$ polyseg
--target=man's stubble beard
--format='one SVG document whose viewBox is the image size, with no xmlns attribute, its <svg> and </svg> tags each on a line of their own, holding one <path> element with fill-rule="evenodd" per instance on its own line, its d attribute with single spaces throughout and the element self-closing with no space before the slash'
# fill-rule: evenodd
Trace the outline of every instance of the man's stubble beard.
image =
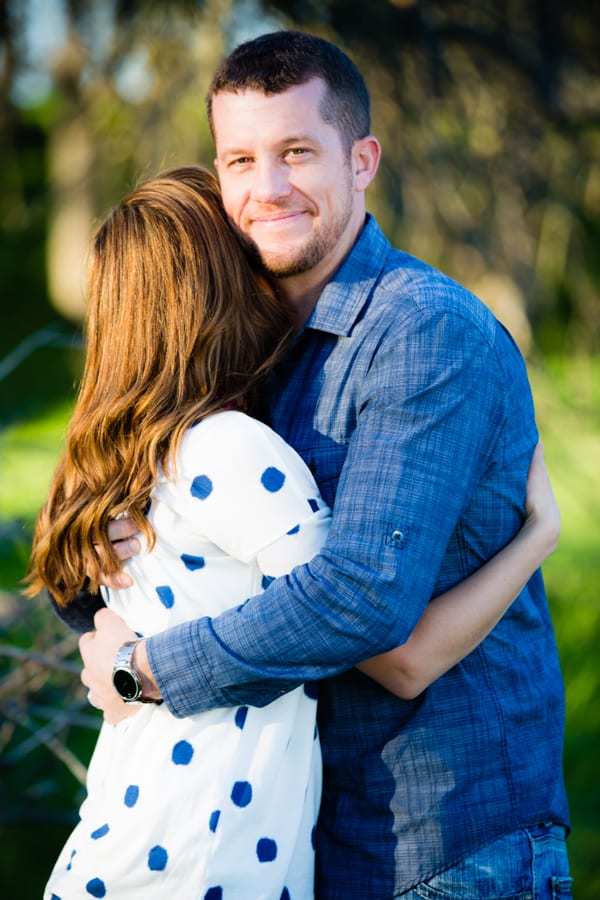
<svg viewBox="0 0 600 900">
<path fill-rule="evenodd" d="M 315 268 L 324 259 L 328 256 L 338 243 L 345 231 L 352 216 L 353 209 L 352 198 L 352 183 L 349 168 L 344 186 L 344 194 L 346 202 L 334 219 L 325 226 L 311 233 L 306 243 L 302 246 L 281 252 L 273 251 L 264 251 L 256 244 L 263 265 L 268 273 L 278 279 L 287 278 L 305 273 Z"/>
</svg>

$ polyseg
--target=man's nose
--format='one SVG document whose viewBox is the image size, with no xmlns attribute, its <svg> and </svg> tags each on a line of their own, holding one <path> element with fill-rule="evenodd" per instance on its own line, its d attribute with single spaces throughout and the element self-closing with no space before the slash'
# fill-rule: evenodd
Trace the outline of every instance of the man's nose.
<svg viewBox="0 0 600 900">
<path fill-rule="evenodd" d="M 279 161 L 269 161 L 261 161 L 256 167 L 252 193 L 255 201 L 262 203 L 272 203 L 290 194 L 291 188 L 287 167 Z"/>
</svg>

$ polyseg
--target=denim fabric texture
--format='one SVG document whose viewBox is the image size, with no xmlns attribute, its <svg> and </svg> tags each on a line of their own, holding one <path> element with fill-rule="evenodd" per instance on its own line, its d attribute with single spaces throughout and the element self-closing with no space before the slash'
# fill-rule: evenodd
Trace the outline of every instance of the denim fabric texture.
<svg viewBox="0 0 600 900">
<path fill-rule="evenodd" d="M 531 828 L 521 829 L 488 844 L 466 858 L 456 866 L 400 895 L 405 900 L 568 900 L 571 896 L 571 883 L 564 828 L 550 824 L 541 824 Z"/>
<path fill-rule="evenodd" d="M 319 726 L 323 749 L 325 787 L 317 839 L 319 900 L 374 900 L 392 897 L 419 884 L 483 844 L 536 821 L 569 825 L 562 771 L 564 708 L 563 685 L 542 577 L 537 573 L 489 637 L 475 651 L 413 701 L 398 700 L 349 666 L 405 642 L 431 596 L 456 584 L 504 545 L 522 523 L 528 466 L 538 436 L 525 364 L 512 338 L 479 300 L 435 269 L 392 247 L 370 217 L 351 253 L 322 294 L 308 322 L 271 380 L 271 424 L 306 460 L 335 515 L 327 544 L 312 562 L 273 582 L 263 594 L 213 620 L 200 619 L 148 640 L 149 659 L 168 707 L 178 716 L 221 705 L 264 704 L 301 682 L 320 680 Z"/>
</svg>

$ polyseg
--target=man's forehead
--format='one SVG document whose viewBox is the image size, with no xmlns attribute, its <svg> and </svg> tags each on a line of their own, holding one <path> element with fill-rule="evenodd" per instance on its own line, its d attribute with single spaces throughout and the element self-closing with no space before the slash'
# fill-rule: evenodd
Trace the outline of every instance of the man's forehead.
<svg viewBox="0 0 600 900">
<path fill-rule="evenodd" d="M 212 114 L 214 131 L 217 142 L 224 140 L 228 142 L 237 135 L 245 134 L 248 139 L 259 140 L 262 132 L 267 127 L 283 140 L 296 140 L 304 138 L 316 137 L 316 129 L 327 124 L 322 117 L 321 109 L 322 91 L 325 84 L 319 80 L 318 84 L 308 82 L 275 94 L 251 88 L 238 91 L 220 91 L 213 96 Z"/>
<path fill-rule="evenodd" d="M 326 90 L 326 83 L 321 78 L 312 78 L 300 84 L 291 86 L 284 90 L 276 92 L 265 91 L 256 87 L 248 87 L 236 89 L 223 89 L 214 93 L 211 99 L 211 107 L 213 111 L 219 107 L 253 103 L 262 104 L 286 105 L 300 101 L 318 107 Z"/>
</svg>

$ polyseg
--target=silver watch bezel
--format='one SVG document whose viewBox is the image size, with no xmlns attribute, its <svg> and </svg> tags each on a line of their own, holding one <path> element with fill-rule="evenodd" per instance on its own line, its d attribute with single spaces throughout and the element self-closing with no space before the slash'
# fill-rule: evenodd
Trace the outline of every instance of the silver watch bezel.
<svg viewBox="0 0 600 900">
<path fill-rule="evenodd" d="M 112 676 L 113 685 L 118 696 L 126 703 L 140 702 L 142 695 L 142 683 L 140 678 L 132 665 L 132 659 L 137 641 L 127 642 L 120 647 L 115 658 Z M 119 673 L 125 673 L 133 682 L 135 686 L 135 694 L 132 696 L 124 696 L 118 688 L 116 681 L 116 677 Z"/>
</svg>

